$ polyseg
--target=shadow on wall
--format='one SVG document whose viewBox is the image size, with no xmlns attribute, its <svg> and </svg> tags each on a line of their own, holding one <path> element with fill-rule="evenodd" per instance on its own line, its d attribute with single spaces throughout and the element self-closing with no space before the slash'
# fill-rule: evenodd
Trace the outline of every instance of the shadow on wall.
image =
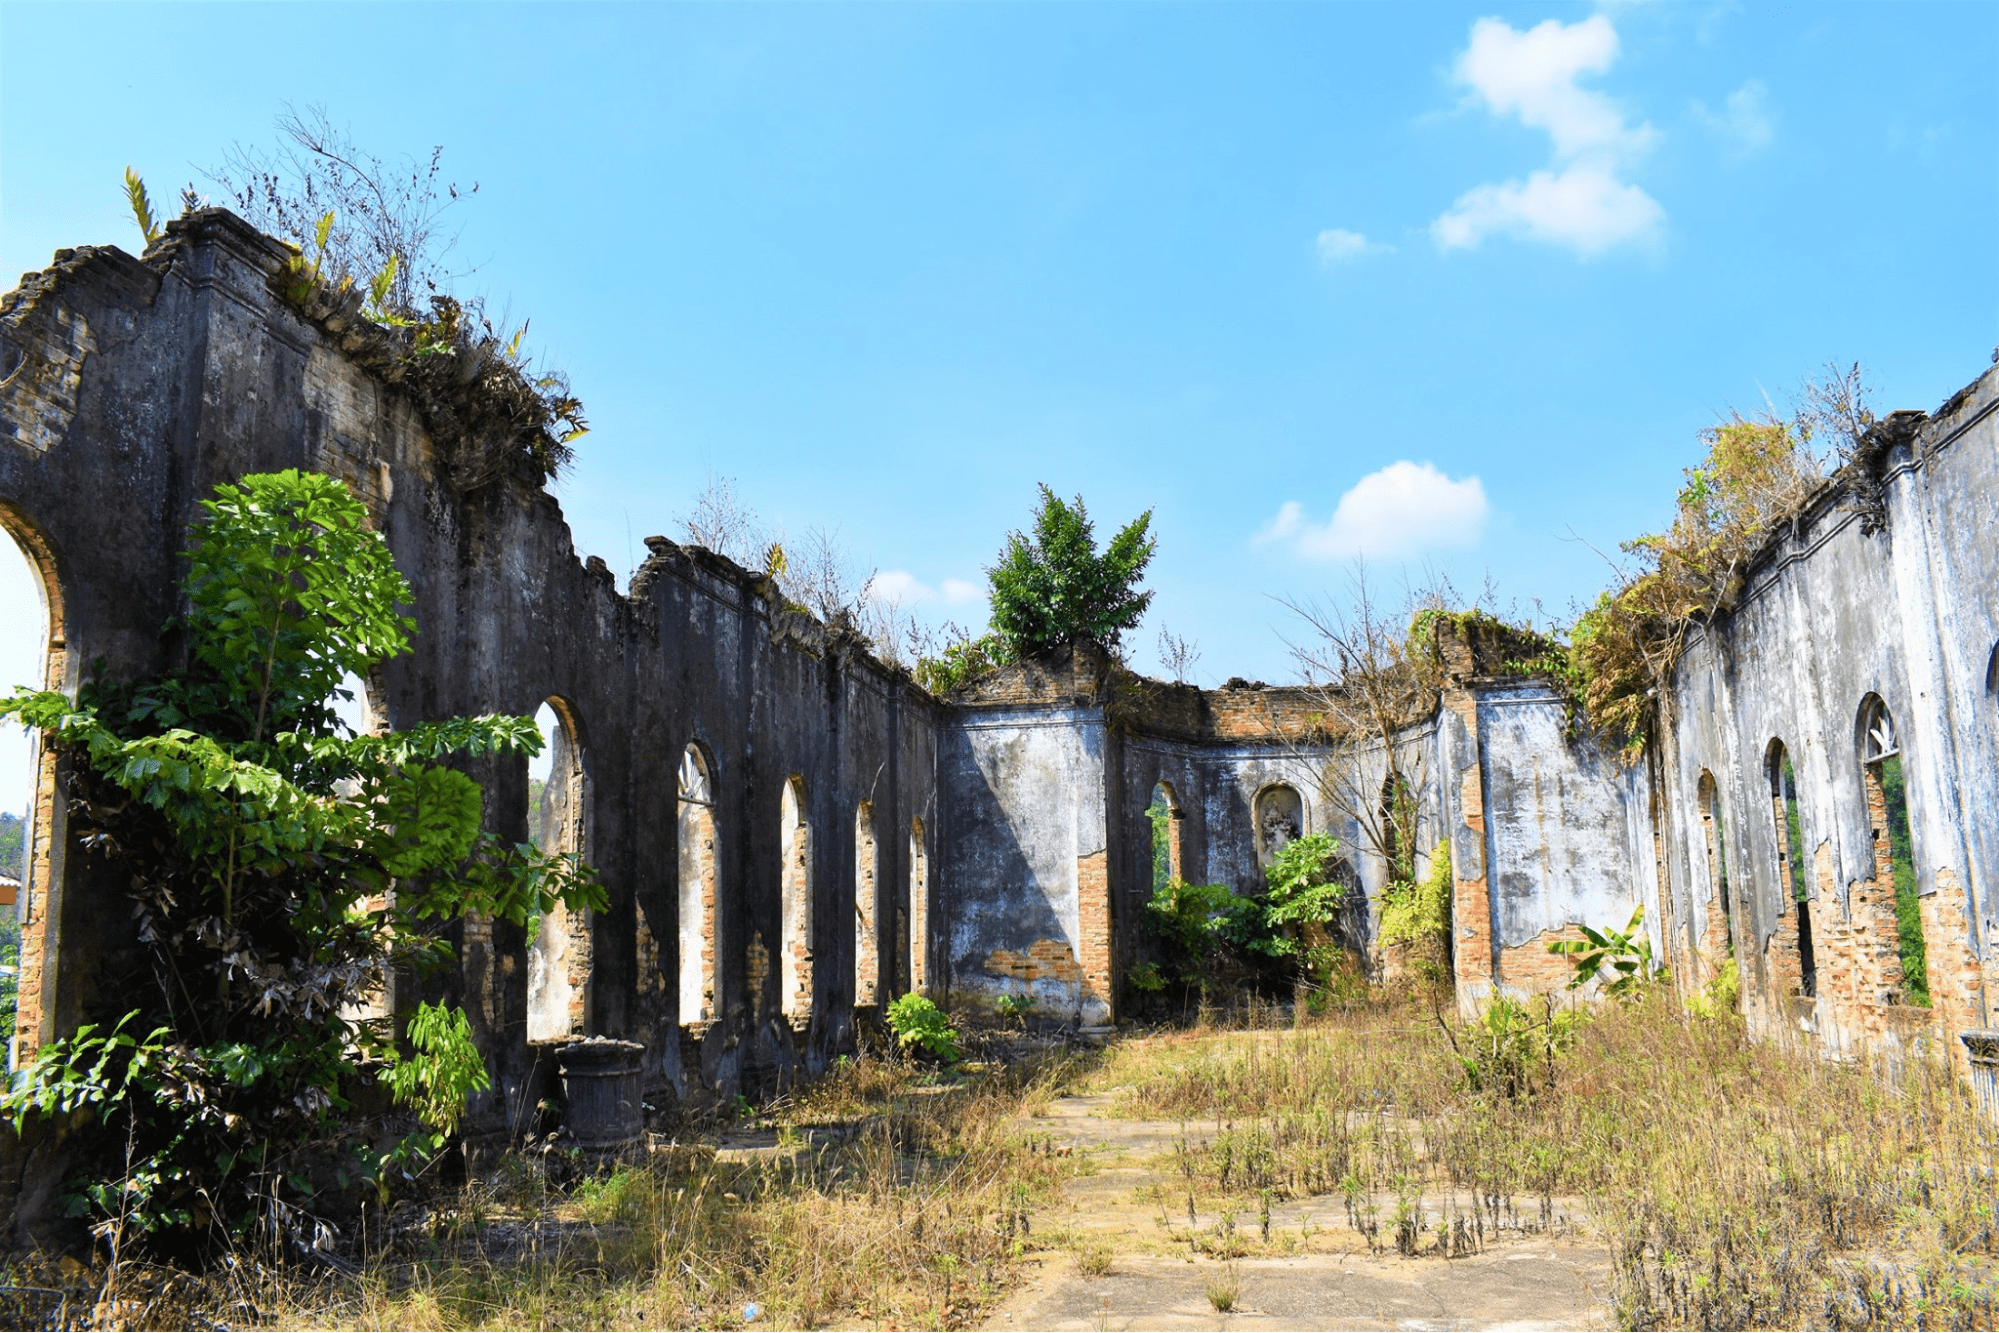
<svg viewBox="0 0 1999 1333">
<path fill-rule="evenodd" d="M 1039 1014 L 1068 1017 L 1080 1013 L 1083 977 L 1068 931 L 1036 874 L 1010 823 L 1001 815 L 1004 805 L 976 763 L 966 761 L 954 776 L 958 805 L 946 850 L 953 871 L 944 881 L 950 902 L 949 983 L 953 990 L 994 995 L 1032 993 Z"/>
</svg>

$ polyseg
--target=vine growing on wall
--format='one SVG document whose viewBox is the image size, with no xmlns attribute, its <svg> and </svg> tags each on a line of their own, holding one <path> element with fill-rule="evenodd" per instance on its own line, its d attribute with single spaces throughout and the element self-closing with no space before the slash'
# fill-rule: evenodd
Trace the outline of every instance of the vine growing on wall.
<svg viewBox="0 0 1999 1333">
<path fill-rule="evenodd" d="M 605 905 L 595 877 L 576 860 L 503 843 L 481 827 L 481 788 L 450 763 L 473 756 L 534 754 L 543 742 L 531 718 L 492 716 L 429 722 L 390 734 L 350 735 L 332 709 L 343 678 L 405 651 L 416 624 L 398 609 L 413 597 L 359 503 L 333 478 L 293 471 L 246 477 L 204 501 L 187 558 L 184 666 L 152 680 L 93 679 L 74 701 L 55 691 L 20 691 L 0 701 L 0 714 L 37 729 L 66 756 L 72 874 L 127 885 L 142 967 L 104 992 L 103 1011 L 26 1062 L 0 1105 L 15 1129 L 50 1122 L 72 1145 L 71 1203 L 108 1243 L 208 1256 L 255 1235 L 283 1235 L 309 1247 L 358 1190 L 378 1195 L 434 1155 L 486 1072 L 459 1011 L 420 1007 L 403 1034 L 391 1016 L 362 1017 L 394 972 L 424 973 L 453 957 L 438 927 L 473 911 L 523 925 L 560 902 L 577 911 Z M 391 1091 L 423 1123 L 388 1140 L 349 1114 L 361 1061 L 386 1070 Z"/>
</svg>

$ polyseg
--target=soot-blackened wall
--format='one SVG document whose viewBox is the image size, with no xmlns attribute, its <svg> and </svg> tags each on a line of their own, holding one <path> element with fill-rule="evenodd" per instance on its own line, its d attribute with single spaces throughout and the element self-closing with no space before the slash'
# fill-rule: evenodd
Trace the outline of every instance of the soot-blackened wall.
<svg viewBox="0 0 1999 1333">
<path fill-rule="evenodd" d="M 176 608 L 185 535 L 200 497 L 247 472 L 299 466 L 341 476 L 364 501 L 415 593 L 419 630 L 411 653 L 381 666 L 370 703 L 390 723 L 557 705 L 579 764 L 575 840 L 607 886 L 609 909 L 571 927 L 587 969 L 556 1028 L 644 1040 L 651 1090 L 722 1091 L 818 1067 L 852 1041 L 857 959 L 872 951 L 882 971 L 876 990 L 905 983 L 912 827 L 937 827 L 935 701 L 868 655 L 860 637 L 783 610 L 758 579 L 721 558 L 655 538 L 626 595 L 600 559 L 579 560 L 555 499 L 510 480 L 460 492 L 409 400 L 350 355 L 367 330 L 339 332 L 299 315 L 270 286 L 285 252 L 229 214 L 212 210 L 175 223 L 142 262 L 109 247 L 67 253 L 9 297 L 0 315 L 0 517 L 42 568 L 60 612 L 50 682 L 74 688 L 84 661 L 128 677 L 167 669 L 178 646 L 160 631 Z M 38 867 L 23 909 L 28 954 L 21 1003 L 22 1041 L 48 1040 L 112 1002 L 104 979 L 127 974 L 131 949 L 119 892 L 63 843 L 56 774 L 48 773 Z M 527 1041 L 528 942 L 517 929 L 475 920 L 456 925 L 462 968 L 446 987 L 465 1003 L 498 1079 L 471 1119 L 476 1131 L 505 1131 L 536 1103 L 537 1054 Z M 698 863 L 711 868 L 713 1011 L 695 1020 L 679 1011 L 680 761 L 695 745 L 713 780 Z M 795 779 L 814 833 L 810 1011 L 787 1020 L 779 1001 L 781 792 Z M 487 794 L 489 828 L 520 841 L 527 836 L 527 765 L 520 759 L 471 763 Z M 855 815 L 866 805 L 878 830 L 874 948 L 856 939 Z"/>
</svg>

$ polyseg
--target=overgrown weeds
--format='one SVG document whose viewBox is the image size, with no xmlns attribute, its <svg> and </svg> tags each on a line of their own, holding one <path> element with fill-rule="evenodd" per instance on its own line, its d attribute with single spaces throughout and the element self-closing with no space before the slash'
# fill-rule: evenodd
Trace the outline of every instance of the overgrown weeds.
<svg viewBox="0 0 1999 1333">
<path fill-rule="evenodd" d="M 1378 1252 L 1466 1254 L 1484 1247 L 1495 1231 L 1542 1228 L 1578 1216 L 1612 1251 L 1617 1315 L 1631 1327 L 1990 1327 L 1996 1313 L 1994 1213 L 1999 1127 L 1980 1116 L 1964 1083 L 1941 1058 L 1888 1067 L 1827 1062 L 1808 1052 L 1748 1041 L 1736 1016 L 1688 1014 L 1660 990 L 1524 1039 L 1528 1078 L 1483 1078 L 1459 1057 L 1490 1021 L 1447 1037 L 1433 1017 L 1412 1005 L 1350 1012 L 1323 1024 L 1250 1038 L 1196 1032 L 1122 1047 L 1097 1078 L 1121 1089 L 1122 1114 L 1189 1122 L 1178 1155 L 1191 1219 L 1197 1193 L 1227 1219 L 1269 1197 L 1343 1196 L 1348 1224 Z"/>
</svg>

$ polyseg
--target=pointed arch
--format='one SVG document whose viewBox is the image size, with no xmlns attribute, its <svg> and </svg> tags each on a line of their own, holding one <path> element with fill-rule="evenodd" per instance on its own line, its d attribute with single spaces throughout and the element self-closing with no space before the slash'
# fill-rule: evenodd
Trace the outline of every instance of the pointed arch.
<svg viewBox="0 0 1999 1333">
<path fill-rule="evenodd" d="M 717 978 L 718 893 L 715 803 L 711 761 L 697 740 L 683 750 L 677 776 L 678 905 L 678 984 L 679 1020 L 683 1026 L 709 1022 L 716 1016 Z"/>
<path fill-rule="evenodd" d="M 782 941 L 779 971 L 781 1013 L 801 1032 L 810 1024 L 814 999 L 811 829 L 802 778 L 795 774 L 784 783 L 780 808 L 780 893 Z"/>
<path fill-rule="evenodd" d="M 593 962 L 590 915 L 556 904 L 540 917 L 528 958 L 527 1037 L 530 1042 L 564 1041 L 587 1034 Z M 546 741 L 543 751 L 529 766 L 529 840 L 544 854 L 585 856 L 586 793 L 581 730 L 574 707 L 562 698 L 550 697 L 536 713 Z"/>
</svg>

